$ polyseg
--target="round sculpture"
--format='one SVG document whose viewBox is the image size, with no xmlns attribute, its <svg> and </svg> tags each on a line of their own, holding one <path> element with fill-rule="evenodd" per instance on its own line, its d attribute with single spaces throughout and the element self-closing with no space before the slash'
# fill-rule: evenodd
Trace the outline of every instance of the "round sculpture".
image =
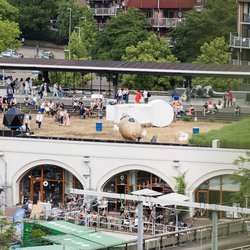
<svg viewBox="0 0 250 250">
<path fill-rule="evenodd" d="M 119 125 L 118 123 L 119 129 L 119 131 L 123 138 L 127 139 L 128 140 L 133 140 L 133 141 L 141 137 L 142 129 L 142 128 L 139 122 L 132 117 L 127 115 L 124 115 L 120 120 Z"/>
</svg>

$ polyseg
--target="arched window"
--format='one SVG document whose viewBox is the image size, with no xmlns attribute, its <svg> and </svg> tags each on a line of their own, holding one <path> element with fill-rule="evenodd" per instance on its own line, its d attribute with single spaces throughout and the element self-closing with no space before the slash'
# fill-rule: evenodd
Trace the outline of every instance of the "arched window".
<svg viewBox="0 0 250 250">
<path fill-rule="evenodd" d="M 221 176 L 217 176 L 205 181 L 196 189 L 195 194 L 195 198 L 196 202 L 203 203 L 215 204 L 229 206 L 235 205 L 237 204 L 232 204 L 231 198 L 233 193 L 239 191 L 240 187 L 240 184 L 236 184 L 231 181 L 230 175 L 223 175 Z M 200 216 L 203 216 L 207 217 L 209 216 L 208 212 L 204 212 L 206 213 L 199 213 L 196 215 Z M 230 216 L 225 213 L 221 213 L 222 218 L 223 217 L 228 217 Z"/>
<path fill-rule="evenodd" d="M 28 200 L 32 200 L 35 205 L 38 201 L 47 202 L 49 201 L 55 205 L 63 205 L 67 198 L 68 193 L 67 192 L 68 188 L 75 188 L 84 189 L 81 183 L 73 174 L 66 170 L 60 167 L 53 165 L 41 165 L 35 167 L 29 171 L 21 178 L 19 191 L 20 203 L 25 204 Z"/>
</svg>

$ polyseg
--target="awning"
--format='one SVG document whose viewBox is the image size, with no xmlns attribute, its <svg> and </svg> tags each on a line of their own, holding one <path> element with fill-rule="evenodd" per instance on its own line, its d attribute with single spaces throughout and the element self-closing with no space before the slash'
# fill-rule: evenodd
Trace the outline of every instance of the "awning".
<svg viewBox="0 0 250 250">
<path fill-rule="evenodd" d="M 77 236 L 80 235 L 80 236 L 86 234 L 93 232 L 95 232 L 95 230 L 85 227 L 71 223 L 64 221 L 42 221 L 37 223 L 35 223 L 50 230 L 58 232 L 62 234 L 73 234 Z"/>
<path fill-rule="evenodd" d="M 42 238 L 51 243 L 59 244 L 62 246 L 68 247 L 69 249 L 76 250 L 84 249 L 93 250 L 98 248 L 102 246 L 102 245 L 95 242 L 92 242 L 81 238 L 73 235 L 54 235 L 52 236 L 46 236 L 42 237 Z"/>
</svg>

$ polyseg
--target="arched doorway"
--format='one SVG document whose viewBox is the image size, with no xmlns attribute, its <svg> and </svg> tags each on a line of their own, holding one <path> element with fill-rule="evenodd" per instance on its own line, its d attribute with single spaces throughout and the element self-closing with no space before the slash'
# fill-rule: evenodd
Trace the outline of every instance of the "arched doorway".
<svg viewBox="0 0 250 250">
<path fill-rule="evenodd" d="M 23 175 L 20 181 L 19 192 L 19 200 L 21 204 L 25 204 L 29 199 L 33 201 L 33 204 L 36 204 L 38 201 L 47 202 L 49 201 L 55 205 L 64 204 L 67 193 L 67 188 L 76 188 L 83 189 L 83 187 L 79 180 L 70 172 L 62 168 L 55 165 L 47 164 L 43 164 L 45 165 L 40 165 L 33 168 L 27 172 Z"/>
<path fill-rule="evenodd" d="M 140 170 L 128 170 L 130 171 L 125 171 L 118 174 L 117 174 L 108 180 L 103 186 L 103 191 L 106 192 L 126 194 L 130 194 L 133 191 L 142 189 L 147 188 L 160 192 L 164 194 L 168 193 L 173 192 L 173 191 L 169 185 L 164 180 L 157 176 L 149 172 L 144 171 Z M 115 201 L 113 205 L 110 206 L 110 209 L 114 209 L 115 210 L 119 209 L 120 205 L 119 201 Z"/>
<path fill-rule="evenodd" d="M 233 205 L 231 199 L 233 193 L 239 191 L 240 187 L 240 184 L 235 183 L 231 180 L 230 175 L 219 175 L 221 176 L 216 176 L 209 179 L 205 181 L 196 189 L 195 194 L 195 201 L 201 203 L 217 204 L 218 205 L 232 206 Z M 209 212 L 207 211 L 203 211 L 205 212 L 200 211 L 197 215 L 197 216 L 202 217 L 206 217 L 210 216 Z M 224 212 L 220 212 L 220 217 L 232 217 L 232 215 L 227 214 Z"/>
</svg>

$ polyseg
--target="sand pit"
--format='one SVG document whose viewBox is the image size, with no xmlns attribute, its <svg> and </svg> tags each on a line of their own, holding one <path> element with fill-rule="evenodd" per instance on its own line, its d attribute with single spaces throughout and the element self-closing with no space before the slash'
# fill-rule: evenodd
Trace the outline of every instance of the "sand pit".
<svg viewBox="0 0 250 250">
<path fill-rule="evenodd" d="M 114 122 L 106 121 L 105 118 L 101 119 L 96 118 L 86 119 L 81 119 L 77 116 L 71 116 L 71 124 L 69 127 L 61 126 L 50 117 L 45 117 L 40 130 L 35 122 L 35 116 L 34 114 L 31 123 L 31 128 L 35 135 L 42 136 L 83 138 L 92 139 L 119 140 L 124 140 L 118 131 L 114 129 Z M 180 131 L 187 133 L 191 136 L 193 132 L 193 127 L 199 127 L 200 134 L 211 130 L 215 130 L 223 127 L 228 125 L 224 123 L 212 122 L 198 122 L 176 121 L 178 122 L 173 122 L 170 126 L 162 128 L 150 127 L 145 127 L 146 132 L 146 136 L 142 141 L 149 142 L 153 136 L 153 135 L 157 136 L 157 142 L 162 143 L 185 143 L 188 141 L 179 141 Z M 102 132 L 96 132 L 96 122 L 102 122 Z M 1 130 L 5 126 L 1 125 Z"/>
</svg>

